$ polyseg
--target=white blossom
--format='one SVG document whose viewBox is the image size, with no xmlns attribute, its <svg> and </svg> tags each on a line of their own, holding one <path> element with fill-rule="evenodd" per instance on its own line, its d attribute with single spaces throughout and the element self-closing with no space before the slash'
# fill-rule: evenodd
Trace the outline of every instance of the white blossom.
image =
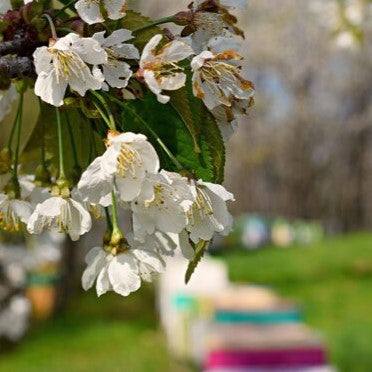
<svg viewBox="0 0 372 372">
<path fill-rule="evenodd" d="M 186 20 L 188 24 L 181 33 L 182 36 L 191 36 L 191 44 L 196 54 L 208 49 L 208 44 L 215 39 L 222 37 L 226 39 L 226 41 L 235 42 L 233 37 L 235 34 L 244 38 L 244 32 L 236 26 L 237 18 L 229 12 L 229 10 L 238 9 L 245 9 L 247 5 L 245 0 L 229 1 L 213 1 L 199 0 L 194 3 Z"/>
<path fill-rule="evenodd" d="M 153 234 L 146 236 L 143 242 L 135 241 L 138 249 L 144 249 L 151 249 L 150 248 L 161 256 L 168 256 L 173 257 L 177 249 L 181 249 L 180 250 L 183 256 L 187 259 L 191 260 L 194 256 L 194 250 L 191 245 L 189 241 L 189 236 L 186 230 L 180 231 L 182 232 L 178 234 L 172 233 L 164 233 L 160 231 L 156 230 Z"/>
<path fill-rule="evenodd" d="M 99 69 L 92 70 L 87 64 L 95 65 L 107 63 L 108 58 L 107 54 L 97 41 L 92 38 L 82 38 L 75 33 L 71 33 L 66 36 L 57 40 L 52 40 L 49 47 L 44 46 L 36 49 L 34 53 L 34 60 L 36 71 L 38 75 L 35 85 L 35 94 L 41 97 L 42 100 L 55 106 L 61 106 L 68 86 L 83 97 L 88 89 L 96 90 L 101 89 L 104 79 Z"/>
<path fill-rule="evenodd" d="M 139 52 L 135 46 L 124 42 L 133 39 L 131 31 L 123 29 L 114 31 L 109 37 L 105 38 L 105 32 L 100 32 L 93 35 L 93 39 L 97 40 L 106 52 L 108 56 L 107 62 L 102 66 L 104 78 L 107 83 L 108 84 L 104 85 L 105 90 L 108 90 L 108 85 L 114 88 L 125 88 L 128 84 L 129 80 L 133 74 L 130 68 L 130 65 L 123 60 L 128 59 L 139 59 Z"/>
<path fill-rule="evenodd" d="M 80 236 L 90 231 L 92 223 L 90 214 L 82 204 L 71 198 L 65 198 L 58 196 L 52 196 L 43 202 L 37 205 L 35 210 L 28 221 L 28 231 L 33 234 L 39 234 L 46 228 L 56 228 L 60 232 L 66 232 L 70 237 L 74 241 L 78 240 Z"/>
<path fill-rule="evenodd" d="M 240 62 L 243 58 L 233 50 L 229 50 L 222 53 L 214 53 L 211 51 L 204 51 L 193 59 L 191 64 L 193 72 L 193 87 L 195 96 L 203 100 L 208 109 L 212 110 L 218 106 L 222 105 L 230 107 L 237 101 L 251 101 L 254 92 L 254 88 L 251 82 L 243 78 L 240 74 L 241 66 Z"/>
<path fill-rule="evenodd" d="M 10 112 L 12 107 L 12 103 L 16 100 L 17 96 L 17 93 L 15 88 L 12 84 L 9 89 L 4 91 L 0 91 L 0 121 L 2 121 L 6 115 Z"/>
<path fill-rule="evenodd" d="M 115 185 L 122 201 L 130 201 L 138 196 L 145 178 L 148 173 L 156 173 L 159 169 L 159 159 L 155 150 L 144 135 L 131 133 L 132 132 L 121 133 L 110 131 L 107 140 L 108 147 L 106 151 L 102 156 L 95 159 L 83 174 L 79 183 L 78 188 L 85 201 L 103 205 L 103 200 L 107 200 L 107 195 L 113 191 Z"/>
<path fill-rule="evenodd" d="M 126 6 L 127 0 L 79 0 L 75 5 L 76 10 L 83 21 L 89 24 L 101 23 L 104 22 L 104 17 L 101 10 L 102 5 L 107 13 L 109 19 L 114 20 L 120 19 L 124 17 L 126 13 Z"/>
<path fill-rule="evenodd" d="M 31 203 L 33 209 L 38 205 L 50 197 L 50 187 L 40 187 L 35 185 L 35 175 L 20 175 L 18 179 L 20 187 L 21 199 L 27 201 Z"/>
<path fill-rule="evenodd" d="M 226 190 L 223 186 L 198 180 L 199 181 L 194 182 L 193 192 L 196 200 L 188 212 L 189 222 L 186 228 L 190 233 L 190 238 L 194 243 L 198 243 L 200 240 L 209 241 L 213 238 L 214 233 L 219 233 L 226 235 L 231 231 L 233 218 L 227 210 L 226 202 L 230 200 L 234 201 L 234 196 Z"/>
<path fill-rule="evenodd" d="M 147 234 L 153 234 L 156 229 L 165 233 L 174 233 L 179 234 L 186 226 L 188 221 L 186 212 L 194 202 L 194 196 L 185 177 L 181 177 L 178 173 L 167 172 L 163 170 L 157 174 L 149 174 L 145 180 L 140 194 L 131 204 L 133 215 L 133 227 L 135 238 L 141 241 L 145 239 Z"/>
<path fill-rule="evenodd" d="M 26 201 L 19 199 L 14 199 L 10 198 L 7 194 L 0 194 L 0 228 L 6 231 L 13 232 L 20 231 L 21 227 L 21 223 L 27 224 L 31 215 L 32 211 L 32 207 L 30 203 Z"/>
<path fill-rule="evenodd" d="M 219 126 L 222 135 L 224 140 L 228 141 L 234 132 L 238 127 L 238 116 L 241 116 L 247 114 L 247 110 L 254 104 L 253 96 L 250 100 L 235 100 L 230 107 L 222 105 L 215 107 L 211 112 Z"/>
<path fill-rule="evenodd" d="M 177 90 L 184 86 L 186 82 L 186 75 L 182 67 L 177 64 L 194 53 L 191 47 L 185 43 L 177 40 L 172 41 L 159 48 L 159 44 L 162 39 L 162 35 L 158 34 L 153 37 L 147 44 L 143 50 L 140 62 L 140 68 L 137 73 L 137 76 L 143 78 L 151 91 L 156 95 L 159 102 L 164 103 L 169 102 L 170 98 L 169 96 L 161 94 L 163 90 Z"/>
<path fill-rule="evenodd" d="M 151 280 L 153 273 L 160 273 L 164 271 L 164 264 L 157 254 L 147 250 L 129 248 L 123 252 L 116 254 L 112 254 L 104 250 L 100 247 L 94 247 L 87 255 L 85 260 L 87 265 L 82 277 L 82 285 L 85 291 L 90 289 L 96 280 L 96 287 L 97 295 L 100 296 L 108 291 L 114 291 L 123 296 L 127 296 L 132 292 L 137 291 L 141 285 L 141 278 L 145 280 Z"/>
</svg>

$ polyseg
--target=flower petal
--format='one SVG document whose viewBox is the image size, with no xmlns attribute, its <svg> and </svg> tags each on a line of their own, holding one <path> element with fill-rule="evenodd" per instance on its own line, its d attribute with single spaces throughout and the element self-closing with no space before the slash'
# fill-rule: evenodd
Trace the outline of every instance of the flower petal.
<svg viewBox="0 0 372 372">
<path fill-rule="evenodd" d="M 101 247 L 95 247 L 89 251 L 85 259 L 86 263 L 88 265 L 83 273 L 82 278 L 82 286 L 85 291 L 89 290 L 93 286 L 94 282 L 103 268 L 106 264 L 106 254 Z"/>
<path fill-rule="evenodd" d="M 123 296 L 127 296 L 131 293 L 139 289 L 141 285 L 141 281 L 139 276 L 137 263 L 135 257 L 131 253 L 127 252 L 114 257 L 110 263 L 108 269 L 108 273 L 111 284 L 114 291 Z"/>
</svg>

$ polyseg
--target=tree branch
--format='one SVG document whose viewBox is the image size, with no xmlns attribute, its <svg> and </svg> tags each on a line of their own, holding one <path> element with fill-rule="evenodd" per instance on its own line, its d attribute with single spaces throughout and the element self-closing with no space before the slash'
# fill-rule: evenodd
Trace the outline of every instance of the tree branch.
<svg viewBox="0 0 372 372">
<path fill-rule="evenodd" d="M 28 56 L 32 55 L 34 51 L 40 43 L 36 43 L 31 41 L 27 38 L 22 37 L 24 38 L 18 38 L 10 41 L 6 41 L 0 42 L 0 57 L 5 56 L 11 54 L 15 54 L 19 56 Z"/>
<path fill-rule="evenodd" d="M 28 57 L 5 57 L 0 57 L 0 77 L 15 78 L 21 76 L 31 76 L 35 74 L 34 65 L 32 59 Z"/>
</svg>

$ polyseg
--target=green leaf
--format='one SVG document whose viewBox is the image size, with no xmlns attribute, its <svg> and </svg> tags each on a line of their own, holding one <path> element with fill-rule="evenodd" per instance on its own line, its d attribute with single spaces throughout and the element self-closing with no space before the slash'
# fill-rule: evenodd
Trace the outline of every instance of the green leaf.
<svg viewBox="0 0 372 372">
<path fill-rule="evenodd" d="M 46 159 L 51 168 L 52 174 L 57 175 L 58 171 L 58 143 L 55 110 L 53 106 L 43 104 L 43 111 L 37 122 L 34 130 L 23 152 L 21 159 L 22 163 L 40 163 L 42 139 L 42 124 L 44 124 L 45 142 L 45 147 Z M 90 125 L 75 108 L 67 111 L 68 113 L 75 145 L 77 150 L 79 165 L 83 168 L 90 162 L 92 141 L 94 135 L 96 145 L 99 147 L 99 151 L 104 148 L 98 145 L 102 142 L 96 134 L 92 134 L 92 129 Z M 63 123 L 62 132 L 63 138 L 66 170 L 68 174 L 74 167 L 74 161 L 71 140 L 66 123 L 64 119 L 64 111 L 62 117 Z"/>
<path fill-rule="evenodd" d="M 220 176 L 215 174 L 214 155 L 216 145 L 208 142 L 208 140 L 211 136 L 207 131 L 211 130 L 216 131 L 215 136 L 217 139 L 219 131 L 216 123 L 214 128 L 213 123 L 209 123 L 209 125 L 202 128 L 200 139 L 200 153 L 194 152 L 194 142 L 183 120 L 171 104 L 163 104 L 159 103 L 153 94 L 149 93 L 143 99 L 132 101 L 127 103 L 122 116 L 122 130 L 146 134 L 148 138 L 154 145 L 160 157 L 162 168 L 171 171 L 178 171 L 178 170 L 163 150 L 152 133 L 145 126 L 149 126 L 165 144 L 170 151 L 182 165 L 185 169 L 191 173 L 197 178 L 203 179 L 204 181 L 215 182 Z"/>
<path fill-rule="evenodd" d="M 205 110 L 201 115 L 202 122 L 203 124 L 202 129 L 202 133 L 205 140 L 208 145 L 209 154 L 213 160 L 213 164 L 214 182 L 217 183 L 222 184 L 224 180 L 224 171 L 226 159 L 226 155 L 224 141 L 221 134 L 219 127 L 214 118 L 209 112 Z"/>
<path fill-rule="evenodd" d="M 171 98 L 171 104 L 181 117 L 189 131 L 193 139 L 195 148 L 194 149 L 195 152 L 201 152 L 200 143 L 201 136 L 208 144 L 208 151 L 213 163 L 214 182 L 222 183 L 224 178 L 225 154 L 225 145 L 219 128 L 214 118 L 200 99 L 194 96 L 192 85 L 192 75 L 191 70 L 186 67 L 187 79 L 186 86 L 179 90 L 172 92 L 168 92 Z"/>
<path fill-rule="evenodd" d="M 129 10 L 126 14 L 122 21 L 122 26 L 126 29 L 130 30 L 134 30 L 141 27 L 146 25 L 152 22 L 151 19 L 136 12 Z M 157 34 L 164 34 L 163 30 L 157 26 L 153 26 L 153 27 L 140 31 L 135 34 L 135 39 L 133 39 L 133 43 L 141 52 L 145 46 L 150 39 Z"/>
<path fill-rule="evenodd" d="M 194 272 L 204 255 L 207 248 L 208 248 L 209 242 L 210 241 L 206 241 L 202 240 L 194 246 L 195 254 L 194 259 L 189 263 L 185 276 L 185 283 L 188 284 Z"/>
<path fill-rule="evenodd" d="M 170 102 L 171 104 L 180 116 L 184 122 L 190 133 L 193 139 L 194 143 L 194 151 L 199 154 L 201 151 L 199 144 L 200 138 L 200 134 L 201 130 L 200 125 L 197 125 L 197 122 L 195 122 L 193 113 L 190 107 L 187 90 L 186 88 L 185 88 L 172 92 L 169 94 L 171 98 Z"/>
</svg>

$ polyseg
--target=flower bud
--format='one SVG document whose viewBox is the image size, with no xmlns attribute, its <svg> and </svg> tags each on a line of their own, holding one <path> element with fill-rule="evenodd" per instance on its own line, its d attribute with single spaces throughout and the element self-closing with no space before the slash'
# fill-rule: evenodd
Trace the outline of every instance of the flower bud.
<svg viewBox="0 0 372 372">
<path fill-rule="evenodd" d="M 23 80 L 18 80 L 15 84 L 16 89 L 18 93 L 25 93 L 27 91 L 28 87 L 28 83 L 27 79 L 21 79 Z"/>
<path fill-rule="evenodd" d="M 79 98 L 73 97 L 68 97 L 64 99 L 63 107 L 66 108 L 80 108 L 81 103 Z"/>
<path fill-rule="evenodd" d="M 116 255 L 120 253 L 122 253 L 130 249 L 129 243 L 123 235 L 121 231 L 117 229 L 114 229 L 113 234 L 112 232 L 110 243 L 109 243 L 111 248 L 110 253 L 115 256 Z"/>
<path fill-rule="evenodd" d="M 119 247 L 124 239 L 125 240 L 121 231 L 117 229 L 113 231 L 111 236 L 110 245 L 113 247 Z"/>
<path fill-rule="evenodd" d="M 69 198 L 70 196 L 70 185 L 67 179 L 63 178 L 59 178 L 56 182 L 56 185 L 59 190 L 59 196 L 61 196 L 63 198 Z"/>
</svg>

